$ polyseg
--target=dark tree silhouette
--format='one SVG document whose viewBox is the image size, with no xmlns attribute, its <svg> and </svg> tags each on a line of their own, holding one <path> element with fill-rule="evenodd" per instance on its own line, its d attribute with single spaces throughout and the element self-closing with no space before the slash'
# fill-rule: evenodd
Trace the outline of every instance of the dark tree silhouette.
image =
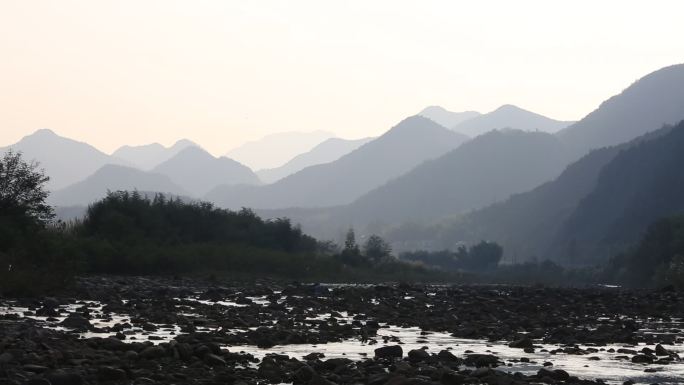
<svg viewBox="0 0 684 385">
<path fill-rule="evenodd" d="M 481 271 L 496 268 L 502 258 L 503 250 L 501 246 L 494 242 L 481 241 L 481 242 L 473 246 L 469 249 L 467 261 L 464 261 L 464 268 L 474 271 Z"/>
<path fill-rule="evenodd" d="M 383 261 L 389 258 L 391 254 L 391 246 L 384 240 L 379 236 L 375 235 L 371 235 L 368 239 L 364 245 L 364 253 L 366 257 L 374 263 L 378 263 Z"/>
<path fill-rule="evenodd" d="M 344 247 L 339 257 L 342 262 L 347 265 L 353 266 L 357 266 L 366 265 L 367 263 L 366 259 L 361 255 L 360 249 L 356 241 L 354 230 L 350 228 L 347 233 L 345 238 Z"/>
<path fill-rule="evenodd" d="M 350 228 L 347 233 L 346 235 L 344 248 L 343 253 L 358 255 L 360 252 L 358 244 L 356 243 L 355 234 L 354 230 Z"/>
<path fill-rule="evenodd" d="M 49 181 L 49 177 L 45 175 L 44 171 L 38 168 L 38 163 L 23 161 L 21 153 L 16 153 L 10 150 L 0 160 L 0 215 L 18 217 L 25 216 L 33 219 L 42 224 L 50 222 L 54 217 L 54 211 L 46 202 L 48 194 L 44 185 Z"/>
</svg>

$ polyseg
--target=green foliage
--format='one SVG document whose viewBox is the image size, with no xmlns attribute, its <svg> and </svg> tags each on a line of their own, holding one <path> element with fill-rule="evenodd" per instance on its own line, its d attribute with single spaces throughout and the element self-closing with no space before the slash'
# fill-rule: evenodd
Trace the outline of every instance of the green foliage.
<svg viewBox="0 0 684 385">
<path fill-rule="evenodd" d="M 604 279 L 631 286 L 652 286 L 661 287 L 670 284 L 684 288 L 684 283 L 682 271 L 682 262 L 684 254 L 684 216 L 677 216 L 662 219 L 652 224 L 648 229 L 639 244 L 632 250 L 612 258 L 605 268 Z"/>
<path fill-rule="evenodd" d="M 461 270 L 473 272 L 481 272 L 494 269 L 498 266 L 504 250 L 497 243 L 481 241 L 481 242 L 467 249 L 463 246 L 459 247 L 456 252 L 446 250 L 435 252 L 420 251 L 404 253 L 400 254 L 400 259 L 417 262 L 419 261 L 432 266 L 436 266 L 446 270 Z"/>
<path fill-rule="evenodd" d="M 47 193 L 44 184 L 49 180 L 35 163 L 25 162 L 20 154 L 9 151 L 0 160 L 0 292 L 17 295 L 34 294 L 46 290 L 62 287 L 68 283 L 73 269 L 70 262 L 71 250 L 65 247 L 64 240 L 60 233 L 53 228 L 48 227 L 54 216 L 52 208 L 46 204 Z"/>
<path fill-rule="evenodd" d="M 38 169 L 38 164 L 33 162 L 27 162 L 22 159 L 21 153 L 15 153 L 10 150 L 4 154 L 0 161 L 0 214 L 4 217 L 12 216 L 17 219 L 27 217 L 40 224 L 48 224 L 54 217 L 53 209 L 45 203 L 48 195 L 44 185 L 49 181 L 49 177 L 45 176 L 44 171 Z"/>
<path fill-rule="evenodd" d="M 51 229 L 40 228 L 18 240 L 14 247 L 0 251 L 0 293 L 18 296 L 27 295 L 35 295 L 46 292 L 65 288 L 71 285 L 74 274 L 80 270 L 79 262 L 83 257 L 82 252 L 73 241 L 56 229 Z"/>
<path fill-rule="evenodd" d="M 83 236 L 130 244 L 149 243 L 168 245 L 200 243 L 241 244 L 289 252 L 316 252 L 317 244 L 315 239 L 305 235 L 287 219 L 278 219 L 271 221 L 264 221 L 248 208 L 237 212 L 215 208 L 210 202 L 187 203 L 180 200 L 168 199 L 159 193 L 151 200 L 136 192 L 119 191 L 108 194 L 106 198 L 90 206 L 78 232 Z"/>
<path fill-rule="evenodd" d="M 344 247 L 341 253 L 336 257 L 340 262 L 346 265 L 355 267 L 364 266 L 368 266 L 368 260 L 364 258 L 357 243 L 354 230 L 350 228 L 347 233 L 345 239 Z"/>
<path fill-rule="evenodd" d="M 384 240 L 379 236 L 375 235 L 371 235 L 367 240 L 364 245 L 364 256 L 368 259 L 373 263 L 377 264 L 388 260 L 391 256 L 391 246 Z"/>
<path fill-rule="evenodd" d="M 477 271 L 489 270 L 497 267 L 502 257 L 503 251 L 502 247 L 494 242 L 481 241 L 481 242 L 471 247 L 468 252 L 466 257 L 461 262 L 466 270 Z"/>
</svg>

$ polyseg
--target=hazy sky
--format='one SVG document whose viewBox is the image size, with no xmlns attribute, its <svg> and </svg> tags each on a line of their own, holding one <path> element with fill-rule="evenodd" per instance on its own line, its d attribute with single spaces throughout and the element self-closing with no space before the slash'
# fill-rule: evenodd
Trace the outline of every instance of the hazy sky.
<svg viewBox="0 0 684 385">
<path fill-rule="evenodd" d="M 427 1 L 221 0 L 47 1 L 3 0 L 0 4 L 0 146 L 11 143 L 39 128 L 51 128 L 60 134 L 88 142 L 109 153 L 121 144 L 171 143 L 180 138 L 190 138 L 219 155 L 244 142 L 273 132 L 327 130 L 348 138 L 378 135 L 401 119 L 435 103 L 452 110 L 475 110 L 486 112 L 508 102 L 560 120 L 578 119 L 646 73 L 667 65 L 684 62 L 684 1 Z"/>
</svg>

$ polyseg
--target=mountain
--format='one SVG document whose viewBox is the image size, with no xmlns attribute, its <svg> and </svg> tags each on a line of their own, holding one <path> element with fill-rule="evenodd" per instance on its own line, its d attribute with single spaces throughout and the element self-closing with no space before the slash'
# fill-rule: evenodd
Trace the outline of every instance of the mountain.
<svg viewBox="0 0 684 385">
<path fill-rule="evenodd" d="M 507 128 L 529 131 L 539 131 L 552 133 L 561 130 L 574 122 L 559 121 L 528 111 L 512 105 L 504 105 L 491 112 L 474 117 L 452 126 L 453 130 L 463 133 L 472 137 L 485 133 L 491 130 Z"/>
<path fill-rule="evenodd" d="M 333 137 L 334 135 L 328 132 L 322 131 L 316 131 L 312 132 L 286 132 L 269 135 L 259 140 L 248 142 L 236 148 L 229 151 L 226 156 L 239 162 L 255 170 L 267 169 L 279 167 L 296 156 L 310 150 L 315 146 L 328 139 Z"/>
<path fill-rule="evenodd" d="M 570 264 L 579 264 L 604 260 L 622 251 L 637 242 L 650 224 L 661 218 L 684 213 L 684 174 L 682 170 L 684 163 L 684 120 L 666 134 L 651 140 L 633 146 L 618 153 L 612 161 L 602 168 L 593 190 L 581 200 L 577 207 L 563 224 L 558 234 L 553 241 L 551 250 L 557 257 Z"/>
<path fill-rule="evenodd" d="M 474 139 L 438 158 L 424 163 L 409 172 L 366 194 L 343 210 L 354 215 L 354 219 L 364 219 L 366 223 L 377 221 L 395 222 L 400 221 L 433 219 L 477 209 L 508 198 L 511 194 L 523 192 L 557 176 L 568 162 L 563 146 L 553 135 L 540 132 L 526 132 L 518 130 L 495 130 Z"/>
<path fill-rule="evenodd" d="M 611 196 L 604 195 L 600 204 L 585 203 L 584 200 L 595 192 L 607 173 L 612 173 L 610 165 L 616 162 L 625 165 L 620 159 L 625 154 L 639 152 L 639 148 L 652 146 L 651 141 L 656 143 L 671 139 L 670 128 L 666 127 L 642 136 L 626 144 L 594 150 L 566 168 L 559 177 L 528 192 L 515 195 L 507 200 L 473 212 L 459 219 L 446 222 L 431 231 L 424 231 L 432 237 L 421 241 L 434 244 L 436 248 L 452 247 L 458 242 L 474 243 L 484 239 L 495 241 L 503 246 L 506 259 L 510 262 L 519 262 L 532 259 L 560 259 L 567 264 L 571 259 L 569 255 L 579 258 L 577 254 L 580 250 L 595 250 L 595 240 L 589 241 L 588 232 L 600 239 L 607 234 L 606 229 L 595 226 L 591 222 L 603 223 L 614 219 L 600 208 L 602 204 L 613 207 L 612 201 L 621 202 L 617 206 L 627 214 L 635 208 L 626 207 L 622 199 L 633 194 L 629 189 L 616 188 Z M 648 180 L 639 179 L 640 175 L 629 171 L 623 177 L 635 179 L 624 186 L 643 184 Z M 590 208 L 597 210 L 591 213 L 592 220 L 582 220 L 582 213 Z M 648 203 L 633 201 L 630 197 L 629 202 L 637 208 Z M 649 223 L 647 219 L 640 222 L 645 226 Z M 654 196 L 648 199 L 660 200 Z"/>
<path fill-rule="evenodd" d="M 49 198 L 50 203 L 57 206 L 84 206 L 102 198 L 106 195 L 107 191 L 128 190 L 149 191 L 166 193 L 174 195 L 186 195 L 186 191 L 173 182 L 166 176 L 156 173 L 142 171 L 129 167 L 114 165 L 104 165 L 92 175 L 70 186 L 52 193 Z"/>
<path fill-rule="evenodd" d="M 158 143 L 154 143 L 146 145 L 136 146 L 123 146 L 116 150 L 112 155 L 118 158 L 123 159 L 141 169 L 146 170 L 151 169 L 174 156 L 182 150 L 188 147 L 198 145 L 191 141 L 185 139 L 177 141 L 173 146 L 167 148 Z"/>
<path fill-rule="evenodd" d="M 106 164 L 129 165 L 126 161 L 108 155 L 85 143 L 59 136 L 49 129 L 41 129 L 30 135 L 24 137 L 17 143 L 4 148 L 0 148 L 0 154 L 10 149 L 23 153 L 25 159 L 40 162 L 40 167 L 45 169 L 46 174 L 51 178 L 47 188 L 53 191 L 66 187 L 87 177 Z"/>
<path fill-rule="evenodd" d="M 257 174 L 264 183 L 272 183 L 305 168 L 310 166 L 332 162 L 347 154 L 373 139 L 374 138 L 365 138 L 352 140 L 348 140 L 339 138 L 330 138 L 319 144 L 309 151 L 298 155 L 283 165 L 276 168 L 257 171 Z"/>
<path fill-rule="evenodd" d="M 575 151 L 580 156 L 586 154 L 589 150 L 623 143 L 660 127 L 664 124 L 675 124 L 684 118 L 684 64 L 678 64 L 661 69 L 647 75 L 637 81 L 619 94 L 605 101 L 594 111 L 578 122 L 558 132 L 559 138 Z"/>
<path fill-rule="evenodd" d="M 185 148 L 173 157 L 157 166 L 152 171 L 168 176 L 171 180 L 196 197 L 202 196 L 215 187 L 221 185 L 260 184 L 258 177 L 247 167 L 234 160 L 224 157 L 216 158 L 201 148 L 194 146 Z"/>
<path fill-rule="evenodd" d="M 227 187 L 217 188 L 205 197 L 209 200 L 226 207 L 233 208 L 248 207 L 266 209 L 272 208 L 329 206 L 349 203 L 365 193 L 408 171 L 426 160 L 438 157 L 464 142 L 467 138 L 443 127 L 424 117 L 414 116 L 402 121 L 380 137 L 363 145 L 357 149 L 335 161 L 306 168 L 275 183 L 266 186 L 233 188 Z"/>
<path fill-rule="evenodd" d="M 480 113 L 475 111 L 453 112 L 445 109 L 439 106 L 429 106 L 422 110 L 418 115 L 428 118 L 445 127 L 453 127 L 462 122 L 476 117 L 481 115 Z"/>
<path fill-rule="evenodd" d="M 382 233 L 398 224 L 406 222 L 430 222 L 461 214 L 505 200 L 513 194 L 526 191 L 556 177 L 563 169 L 568 161 L 563 144 L 553 135 L 540 132 L 527 132 L 519 130 L 494 130 L 473 139 L 438 158 L 421 164 L 403 175 L 369 192 L 348 205 L 315 210 L 286 210 L 274 212 L 259 212 L 267 217 L 286 216 L 301 224 L 308 233 L 321 238 L 334 238 L 343 230 L 353 226 L 361 236 L 373 233 Z"/>
<path fill-rule="evenodd" d="M 661 85 L 662 81 L 654 82 L 649 75 L 601 106 L 581 121 L 554 135 L 566 146 L 567 161 L 580 160 L 570 166 L 554 181 L 540 186 L 528 192 L 516 195 L 505 201 L 469 214 L 452 214 L 460 210 L 455 198 L 450 202 L 439 201 L 440 197 L 448 197 L 450 188 L 461 194 L 462 188 L 455 181 L 451 187 L 436 187 L 428 170 L 433 167 L 425 165 L 412 173 L 411 178 L 398 180 L 416 180 L 411 185 L 397 185 L 392 189 L 384 187 L 370 193 L 353 204 L 334 208 L 266 212 L 260 211 L 263 216 L 288 216 L 303 225 L 305 231 L 318 236 L 329 237 L 352 225 L 363 226 L 359 231 L 382 233 L 393 242 L 396 250 L 400 246 L 406 249 L 455 247 L 460 241 L 475 242 L 482 240 L 494 240 L 502 244 L 509 260 L 520 260 L 532 257 L 547 257 L 551 241 L 582 198 L 593 190 L 599 171 L 620 149 L 612 147 L 596 150 L 581 158 L 588 150 L 581 152 L 566 140 L 566 135 L 581 139 L 588 127 L 597 132 L 619 132 L 623 126 L 630 126 L 620 114 L 629 109 L 628 116 L 648 117 L 649 126 L 632 130 L 631 133 L 649 133 L 633 140 L 637 143 L 661 133 L 662 121 L 668 121 L 657 117 L 664 109 L 668 111 L 682 101 L 684 96 L 675 101 L 657 95 L 652 87 L 663 86 L 663 95 L 669 96 L 675 93 L 669 85 Z M 663 100 L 657 103 L 631 103 L 637 99 L 633 94 L 644 92 L 655 100 Z M 412 193 L 412 198 L 390 209 L 395 197 L 405 199 Z M 481 190 L 480 203 L 496 189 Z M 664 74 L 674 78 L 678 72 L 666 67 Z M 526 177 L 525 168 L 520 168 L 513 176 Z M 476 170 L 478 163 L 465 161 Z M 452 172 L 445 168 L 441 173 L 450 176 Z M 684 106 L 679 112 L 684 120 Z M 489 178 L 487 173 L 481 172 L 482 178 Z M 374 207 L 383 214 L 373 214 Z M 392 218 L 406 219 L 403 223 Z M 483 185 L 495 182 L 484 180 Z M 477 137 L 469 145 L 478 142 Z M 456 219 L 445 217 L 457 215 Z M 440 206 L 443 212 L 435 211 Z M 435 227 L 427 224 L 436 222 Z M 422 171 L 426 173 L 420 180 Z M 580 134 L 573 133 L 576 128 Z M 387 188 L 384 194 L 379 192 Z M 667 119 L 674 119 L 674 114 Z"/>
</svg>

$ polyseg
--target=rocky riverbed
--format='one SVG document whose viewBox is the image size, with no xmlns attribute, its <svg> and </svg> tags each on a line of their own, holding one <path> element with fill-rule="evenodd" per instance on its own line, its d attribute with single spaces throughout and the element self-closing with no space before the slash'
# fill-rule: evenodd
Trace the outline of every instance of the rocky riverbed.
<svg viewBox="0 0 684 385">
<path fill-rule="evenodd" d="M 8 384 L 226 384 L 370 384 L 374 385 L 443 384 L 515 384 L 548 383 L 577 384 L 684 383 L 684 366 L 679 357 L 684 354 L 684 294 L 673 291 L 637 291 L 612 288 L 560 289 L 539 287 L 394 285 L 333 285 L 209 282 L 188 279 L 112 278 L 91 277 L 80 280 L 76 288 L 58 297 L 32 299 L 0 298 L 0 384 Z"/>
</svg>

